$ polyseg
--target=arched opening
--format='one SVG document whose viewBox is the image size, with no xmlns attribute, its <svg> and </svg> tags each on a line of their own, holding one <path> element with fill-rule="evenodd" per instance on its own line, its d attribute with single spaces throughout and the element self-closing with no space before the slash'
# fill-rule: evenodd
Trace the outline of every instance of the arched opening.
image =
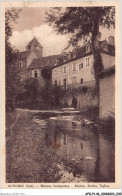
<svg viewBox="0 0 122 196">
<path fill-rule="evenodd" d="M 75 98 L 73 98 L 72 101 L 72 108 L 73 106 L 76 110 L 77 109 L 78 103 L 77 99 Z"/>
</svg>

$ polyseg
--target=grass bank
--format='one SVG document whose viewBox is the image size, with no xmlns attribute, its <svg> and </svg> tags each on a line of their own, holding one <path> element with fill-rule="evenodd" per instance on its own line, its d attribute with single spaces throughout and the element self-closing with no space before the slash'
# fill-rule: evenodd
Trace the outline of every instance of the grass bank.
<svg viewBox="0 0 122 196">
<path fill-rule="evenodd" d="M 19 114 L 17 113 L 12 113 L 7 114 L 6 122 L 7 128 L 6 133 L 11 133 L 6 135 L 6 181 L 9 183 L 31 183 L 52 182 L 56 182 L 60 179 L 58 164 L 60 159 L 57 156 L 55 152 L 51 147 L 47 146 L 44 139 L 45 135 L 44 131 L 40 129 L 40 126 L 39 126 L 33 122 L 33 115 L 35 115 L 35 112 L 34 114 L 30 112 L 22 112 L 22 110 Z M 17 121 L 16 120 L 17 115 L 19 115 Z"/>
</svg>

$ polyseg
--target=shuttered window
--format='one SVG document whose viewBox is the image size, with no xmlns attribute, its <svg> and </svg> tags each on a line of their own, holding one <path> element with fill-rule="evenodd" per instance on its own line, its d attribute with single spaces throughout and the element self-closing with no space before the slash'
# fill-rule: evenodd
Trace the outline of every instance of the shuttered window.
<svg viewBox="0 0 122 196">
<path fill-rule="evenodd" d="M 79 69 L 80 71 L 83 67 L 83 63 L 80 63 L 79 65 Z"/>
<path fill-rule="evenodd" d="M 72 68 L 73 71 L 76 71 L 76 63 L 73 63 Z"/>
</svg>

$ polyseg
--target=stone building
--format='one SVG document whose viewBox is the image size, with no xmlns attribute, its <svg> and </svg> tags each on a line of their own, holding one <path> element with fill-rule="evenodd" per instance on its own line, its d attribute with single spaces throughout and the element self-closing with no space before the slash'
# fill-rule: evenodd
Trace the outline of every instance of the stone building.
<svg viewBox="0 0 122 196">
<path fill-rule="evenodd" d="M 82 47 L 78 47 L 78 46 L 72 51 L 73 52 L 63 53 L 61 57 L 57 59 L 57 63 L 52 69 L 52 85 L 60 85 L 64 89 L 73 93 L 67 94 L 68 95 L 65 100 L 68 104 L 70 107 L 75 102 L 76 109 L 77 108 L 82 108 L 86 106 L 94 106 L 98 104 L 98 98 L 92 96 L 94 90 L 95 82 L 94 74 L 94 70 L 93 66 L 94 62 L 92 50 L 92 45 L 93 44 L 89 43 Z M 103 65 L 103 69 L 106 69 L 115 64 L 115 55 L 114 36 L 113 38 L 112 36 L 108 38 L 108 43 L 106 40 L 102 41 L 97 41 L 96 46 L 97 47 L 99 52 L 100 52 L 101 60 Z M 69 90 L 72 89 L 79 89 L 78 93 L 75 91 Z M 82 89 L 86 89 L 85 91 L 83 90 L 82 92 Z M 92 94 L 90 91 L 91 88 Z"/>
<path fill-rule="evenodd" d="M 26 51 L 23 51 L 19 53 L 19 59 L 18 64 L 20 68 L 21 72 L 20 71 L 20 76 L 21 80 L 24 80 L 27 76 L 26 77 L 27 73 L 27 69 L 31 63 L 33 59 L 37 58 L 42 57 L 43 53 L 43 48 L 40 44 L 35 37 L 34 37 L 30 43 L 29 41 L 29 43 L 26 47 Z"/>
<path fill-rule="evenodd" d="M 28 78 L 32 77 L 38 79 L 40 83 L 41 86 L 43 86 L 48 83 L 52 84 L 51 83 L 51 76 L 48 78 L 49 77 L 45 78 L 44 77 L 42 74 L 42 69 L 47 68 L 49 68 L 46 70 L 48 70 L 55 65 L 55 59 L 59 57 L 61 55 L 53 55 L 51 56 L 44 57 L 38 58 L 34 58 L 28 67 L 27 66 L 26 73 L 26 77 Z"/>
<path fill-rule="evenodd" d="M 39 79 L 40 85 L 44 85 L 45 83 L 45 81 L 43 77 L 42 76 L 41 72 L 42 68 L 47 67 L 51 67 L 55 65 L 55 59 L 59 58 L 60 55 L 55 55 L 44 57 L 43 56 L 43 48 L 40 43 L 39 43 L 35 37 L 28 43 L 28 45 L 26 47 L 26 51 L 23 51 L 19 53 L 19 59 L 18 64 L 20 68 L 20 77 L 22 82 L 24 80 L 31 77 Z M 51 78 L 48 79 L 51 80 Z M 50 82 L 51 84 L 51 81 Z"/>
<path fill-rule="evenodd" d="M 85 109 L 90 106 L 91 107 L 98 106 L 98 97 L 94 94 L 95 88 L 94 67 L 93 69 L 94 60 L 92 50 L 92 45 L 90 42 L 82 47 L 78 46 L 71 51 L 67 52 L 62 52 L 62 54 L 43 57 L 43 48 L 36 38 L 33 38 L 31 42 L 26 46 L 26 51 L 20 52 L 19 60 L 18 64 L 21 70 L 20 75 L 22 81 L 26 79 L 31 77 L 36 78 L 39 80 L 41 87 L 48 83 L 56 86 L 60 86 L 66 92 L 64 97 L 62 101 L 62 105 L 66 103 L 70 106 L 72 106 L 76 108 Z M 113 85 L 114 75 L 106 75 L 103 77 L 103 72 L 101 72 L 100 78 L 99 83 L 100 81 L 100 94 L 99 98 L 100 102 L 100 116 L 105 115 L 105 109 L 107 106 L 114 107 L 114 96 L 113 98 L 114 92 L 112 94 L 108 91 L 114 91 Z M 100 54 L 101 59 L 103 67 L 103 71 L 106 73 L 111 72 L 107 70 L 111 69 L 111 67 L 115 65 L 115 52 L 114 37 L 110 36 L 106 42 L 106 40 L 102 41 L 97 41 L 96 46 Z M 53 77 L 45 79 L 42 75 L 42 71 L 45 68 L 51 68 L 52 76 Z M 109 96 L 105 99 L 106 103 L 104 103 L 105 96 Z M 111 101 L 108 104 L 107 100 Z M 109 105 L 112 104 L 112 106 Z"/>
</svg>

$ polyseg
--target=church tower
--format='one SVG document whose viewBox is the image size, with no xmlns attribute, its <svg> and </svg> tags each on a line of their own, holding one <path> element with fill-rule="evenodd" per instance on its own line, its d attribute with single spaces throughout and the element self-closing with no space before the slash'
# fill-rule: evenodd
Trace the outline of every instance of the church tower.
<svg viewBox="0 0 122 196">
<path fill-rule="evenodd" d="M 29 43 L 26 47 L 26 51 L 33 51 L 37 53 L 38 53 L 39 57 L 43 57 L 43 48 L 40 43 L 39 43 L 35 37 L 29 42 Z"/>
</svg>

